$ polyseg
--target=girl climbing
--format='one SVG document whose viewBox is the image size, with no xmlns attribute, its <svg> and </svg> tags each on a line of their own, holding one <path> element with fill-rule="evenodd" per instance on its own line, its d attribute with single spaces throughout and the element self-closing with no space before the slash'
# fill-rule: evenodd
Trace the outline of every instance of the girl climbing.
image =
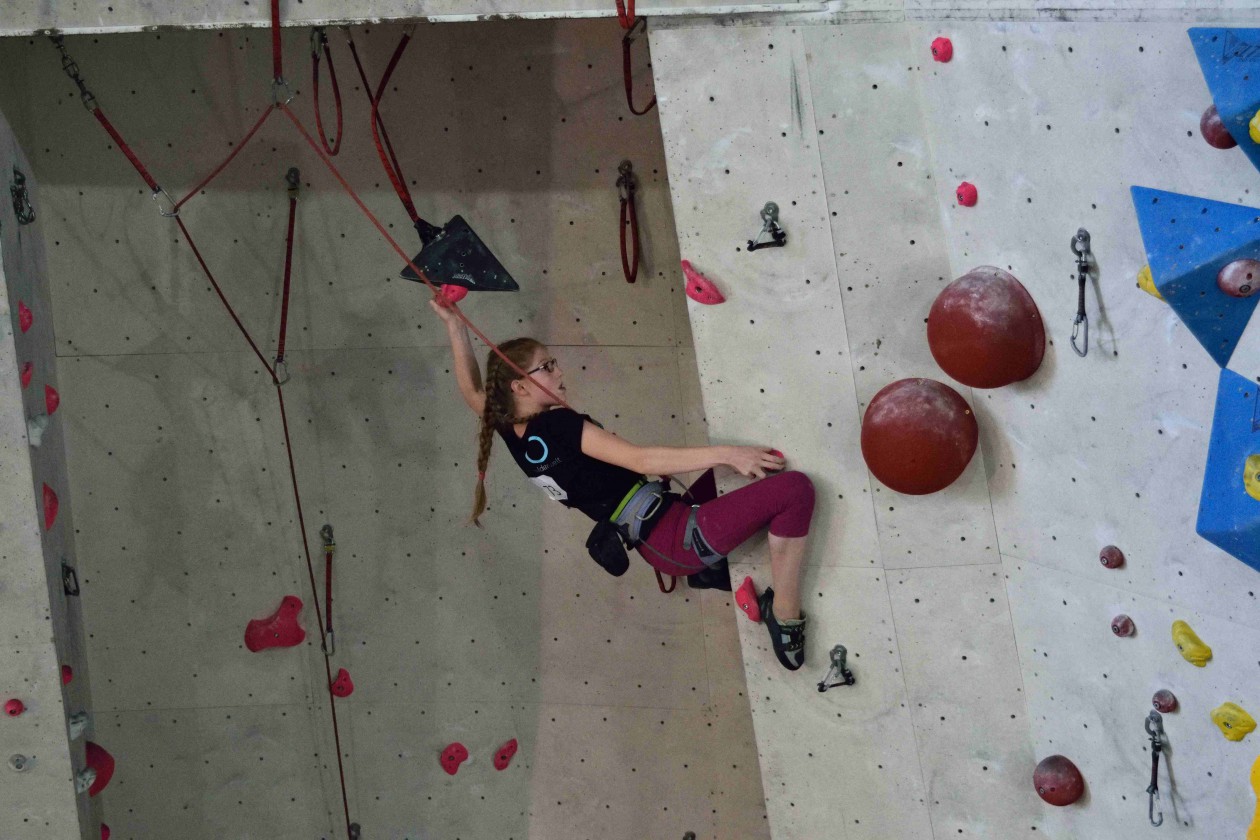
<svg viewBox="0 0 1260 840">
<path fill-rule="evenodd" d="M 808 477 L 797 471 L 782 472 L 784 459 L 766 447 L 732 446 L 679 447 L 636 446 L 604 430 L 597 422 L 564 406 L 541 389 L 564 395 L 563 371 L 546 346 L 531 338 L 517 338 L 497 346 L 500 352 L 529 375 L 522 379 L 493 350 L 489 353 L 484 387 L 467 329 L 450 304 L 434 299 L 429 304 L 448 329 L 460 393 L 481 419 L 477 484 L 471 521 L 476 524 L 486 505 L 484 476 L 496 432 L 529 480 L 557 501 L 588 515 L 596 524 L 587 545 L 592 557 L 614 575 L 623 574 L 628 564 L 622 542 L 636 549 L 648 563 L 667 575 L 687 575 L 691 587 L 731 589 L 725 555 L 768 525 L 772 583 L 756 602 L 781 665 L 793 671 L 804 663 L 806 618 L 800 609 L 800 582 L 808 531 L 814 507 L 814 486 Z M 670 475 L 705 470 L 725 463 L 743 475 L 761 480 L 695 507 L 686 504 L 662 482 L 646 480 L 645 475 Z"/>
</svg>

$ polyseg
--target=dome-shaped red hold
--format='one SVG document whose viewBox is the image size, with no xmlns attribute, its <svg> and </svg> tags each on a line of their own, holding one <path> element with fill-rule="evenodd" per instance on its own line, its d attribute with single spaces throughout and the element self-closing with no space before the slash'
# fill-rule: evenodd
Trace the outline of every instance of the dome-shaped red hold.
<svg viewBox="0 0 1260 840">
<path fill-rule="evenodd" d="M 441 295 L 444 300 L 446 305 L 457 303 L 466 297 L 468 293 L 468 289 L 464 287 L 451 284 L 446 284 L 441 287 Z"/>
<path fill-rule="evenodd" d="M 61 665 L 61 681 L 63 685 L 68 685 L 72 682 L 74 674 L 71 665 Z"/>
<path fill-rule="evenodd" d="M 1232 261 L 1221 268 L 1217 276 L 1217 285 L 1224 292 L 1232 297 L 1243 298 L 1250 297 L 1260 290 L 1260 261 L 1245 258 Z"/>
<path fill-rule="evenodd" d="M 956 199 L 961 206 L 970 207 L 975 206 L 978 200 L 978 191 L 975 185 L 964 181 L 957 186 L 956 191 Z"/>
<path fill-rule="evenodd" d="M 344 698 L 350 696 L 354 690 L 354 685 L 349 673 L 346 669 L 340 668 L 330 687 L 331 693 L 338 697 Z"/>
<path fill-rule="evenodd" d="M 1200 130 L 1201 134 L 1208 144 L 1218 149 L 1229 149 L 1237 146 L 1237 142 L 1229 132 L 1218 113 L 1217 107 L 1213 104 L 1202 114 L 1200 122 Z"/>
<path fill-rule="evenodd" d="M 1121 567 L 1125 561 L 1125 557 L 1121 549 L 1113 545 L 1108 545 L 1100 551 L 1099 559 L 1101 564 L 1108 569 L 1115 569 Z"/>
<path fill-rule="evenodd" d="M 1153 708 L 1163 714 L 1167 714 L 1175 711 L 1178 707 L 1178 701 L 1175 695 L 1170 690 L 1162 689 L 1154 693 L 1152 700 Z"/>
<path fill-rule="evenodd" d="M 29 385 L 33 375 L 34 367 L 32 362 L 28 361 L 22 365 L 20 373 L 21 384 L 24 390 Z"/>
<path fill-rule="evenodd" d="M 1136 629 L 1133 621 L 1129 616 L 1122 614 L 1113 618 L 1111 624 L 1111 629 L 1114 634 L 1119 637 L 1129 637 L 1134 635 Z"/>
<path fill-rule="evenodd" d="M 1058 806 L 1067 806 L 1078 800 L 1084 791 L 1084 780 L 1079 770 L 1072 761 L 1061 755 L 1052 755 L 1041 761 L 1034 771 L 1034 786 L 1039 796 L 1047 803 Z"/>
<path fill-rule="evenodd" d="M 931 45 L 931 52 L 935 61 L 944 63 L 951 61 L 953 54 L 953 48 L 951 40 L 945 37 L 939 37 L 934 39 Z"/>
<path fill-rule="evenodd" d="M 45 398 L 47 414 L 50 416 L 55 413 L 59 405 L 59 393 L 49 385 L 45 385 Z"/>
<path fill-rule="evenodd" d="M 9 699 L 4 706 L 4 711 L 7 716 L 12 717 L 18 717 L 25 711 L 25 707 L 22 701 L 18 699 Z"/>
<path fill-rule="evenodd" d="M 1029 378 L 1041 365 L 1045 347 L 1044 326 L 1036 304 L 1022 284 L 1011 274 L 992 266 L 979 266 L 949 284 L 937 297 L 928 315 L 927 338 L 933 357 L 946 373 L 963 384 L 977 388 L 996 388 Z"/>
<path fill-rule="evenodd" d="M 101 840 L 110 840 L 111 835 L 111 831 L 108 825 L 102 823 L 101 828 Z"/>
<path fill-rule="evenodd" d="M 45 483 L 43 486 L 43 500 L 45 529 L 50 530 L 55 522 L 59 508 L 59 500 L 56 493 Z"/>
<path fill-rule="evenodd" d="M 897 381 L 885 387 L 872 399 L 862 420 L 861 445 L 863 457 L 874 476 L 895 491 L 911 495 L 920 495 L 936 492 L 950 485 L 961 475 L 974 454 L 978 439 L 978 425 L 969 405 L 953 388 L 934 380 L 917 378 Z"/>
<path fill-rule="evenodd" d="M 444 749 L 440 757 L 440 762 L 445 772 L 452 776 L 457 773 L 461 764 L 470 757 L 467 749 L 462 743 L 454 742 Z"/>
<path fill-rule="evenodd" d="M 18 305 L 19 328 L 22 333 L 26 333 L 30 329 L 33 324 L 33 313 L 23 301 L 19 300 Z"/>
</svg>

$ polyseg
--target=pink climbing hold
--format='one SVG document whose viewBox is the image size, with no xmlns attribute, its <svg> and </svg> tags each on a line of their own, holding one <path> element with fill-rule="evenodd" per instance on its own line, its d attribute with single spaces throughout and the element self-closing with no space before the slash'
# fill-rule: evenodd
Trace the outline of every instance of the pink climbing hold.
<svg viewBox="0 0 1260 840">
<path fill-rule="evenodd" d="M 60 402 L 59 393 L 49 385 L 45 385 L 45 399 L 47 414 L 50 416 L 56 412 Z"/>
<path fill-rule="evenodd" d="M 23 389 L 29 386 L 33 375 L 34 368 L 33 363 L 28 361 L 23 364 L 20 373 L 21 382 Z"/>
<path fill-rule="evenodd" d="M 697 302 L 706 305 L 714 305 L 724 303 L 725 299 L 714 283 L 694 269 L 688 260 L 683 260 L 681 264 L 686 280 L 685 291 L 688 297 Z"/>
<path fill-rule="evenodd" d="M 934 60 L 944 63 L 951 61 L 953 54 L 953 48 L 951 40 L 945 37 L 938 37 L 931 43 L 931 50 Z"/>
<path fill-rule="evenodd" d="M 17 717 L 23 714 L 25 707 L 21 700 L 15 698 L 10 700 L 5 703 L 4 710 L 5 714 L 10 717 Z"/>
<path fill-rule="evenodd" d="M 350 696 L 354 690 L 354 684 L 347 670 L 343 668 L 340 668 L 330 688 L 331 691 L 335 696 L 344 698 Z"/>
<path fill-rule="evenodd" d="M 1117 547 L 1113 545 L 1108 545 L 1101 550 L 1099 557 L 1101 564 L 1108 569 L 1115 569 L 1121 567 L 1125 561 L 1125 557 L 1122 551 Z"/>
<path fill-rule="evenodd" d="M 1134 623 L 1131 618 L 1126 615 L 1121 614 L 1112 619 L 1111 625 L 1111 629 L 1114 634 L 1119 637 L 1129 637 L 1134 635 L 1136 629 Z"/>
<path fill-rule="evenodd" d="M 252 653 L 273 647 L 291 647 L 299 644 L 305 639 L 305 632 L 296 618 L 303 607 L 303 603 L 297 596 L 287 595 L 273 614 L 265 619 L 255 619 L 250 621 L 245 632 L 245 645 Z"/>
<path fill-rule="evenodd" d="M 86 744 L 86 762 L 88 767 L 96 772 L 96 778 L 88 792 L 90 797 L 94 797 L 98 794 L 109 784 L 115 769 L 115 760 L 106 750 L 93 742 L 89 741 Z"/>
<path fill-rule="evenodd" d="M 68 665 L 61 665 L 61 679 L 62 685 L 69 685 L 72 681 L 74 676 L 72 667 Z"/>
<path fill-rule="evenodd" d="M 108 825 L 102 823 L 101 828 L 101 840 L 110 840 L 111 831 Z"/>
<path fill-rule="evenodd" d="M 45 529 L 50 531 L 55 521 L 59 508 L 59 501 L 55 492 L 45 482 L 43 485 L 43 500 Z"/>
<path fill-rule="evenodd" d="M 1237 142 L 1229 132 L 1219 114 L 1217 108 L 1214 103 L 1202 114 L 1200 122 L 1200 132 L 1207 143 L 1215 148 L 1224 150 L 1233 148 L 1237 146 Z"/>
<path fill-rule="evenodd" d="M 751 621 L 758 623 L 762 620 L 757 595 L 753 581 L 751 577 L 746 577 L 735 594 L 735 601 Z"/>
<path fill-rule="evenodd" d="M 970 207 L 975 206 L 978 200 L 978 191 L 975 185 L 964 181 L 957 186 L 956 191 L 956 199 L 961 206 Z"/>
<path fill-rule="evenodd" d="M 21 332 L 25 333 L 30 329 L 33 324 L 33 314 L 23 301 L 19 301 L 18 306 L 19 324 Z"/>
<path fill-rule="evenodd" d="M 453 776 L 457 773 L 461 764 L 470 756 L 465 746 L 458 742 L 454 742 L 446 747 L 443 751 L 440 758 L 441 764 L 446 773 Z"/>
<path fill-rule="evenodd" d="M 441 295 L 444 301 L 443 305 L 446 306 L 457 303 L 466 297 L 468 293 L 468 289 L 464 287 L 451 284 L 446 284 L 441 287 Z"/>
<path fill-rule="evenodd" d="M 494 759 L 494 765 L 497 770 L 501 771 L 506 769 L 510 764 L 511 760 L 518 750 L 518 743 L 516 739 L 511 739 L 499 748 Z"/>
<path fill-rule="evenodd" d="M 1154 694 L 1152 700 L 1152 704 L 1155 709 L 1163 714 L 1174 712 L 1178 707 L 1178 701 L 1175 695 L 1170 691 L 1166 689 L 1161 689 Z"/>
<path fill-rule="evenodd" d="M 1235 260 L 1222 267 L 1217 276 L 1217 285 L 1224 293 L 1237 298 L 1246 298 L 1255 294 L 1260 288 L 1260 261 L 1244 258 Z"/>
</svg>

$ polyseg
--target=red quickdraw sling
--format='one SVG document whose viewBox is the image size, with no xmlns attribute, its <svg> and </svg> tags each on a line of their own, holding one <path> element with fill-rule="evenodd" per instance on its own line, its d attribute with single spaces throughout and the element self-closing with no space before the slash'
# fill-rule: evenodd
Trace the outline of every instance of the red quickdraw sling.
<svg viewBox="0 0 1260 840">
<path fill-rule="evenodd" d="M 315 27 L 311 34 L 311 50 L 313 102 L 317 131 L 324 149 L 331 158 L 338 154 L 343 134 L 343 113 L 341 95 L 332 57 L 324 27 Z M 320 103 L 320 57 L 321 49 L 326 61 L 334 98 L 336 121 L 335 139 L 330 147 L 327 138 L 327 134 L 323 124 Z"/>
<path fill-rule="evenodd" d="M 627 30 L 623 37 L 622 43 L 624 87 L 628 106 L 631 113 L 637 116 L 644 116 L 655 107 L 657 101 L 655 95 L 642 110 L 636 109 L 634 103 L 632 62 L 631 51 L 633 40 L 637 31 L 646 29 L 646 19 L 634 17 L 634 0 L 629 0 L 629 12 L 624 8 L 621 0 L 617 0 L 618 14 L 622 27 Z"/>
<path fill-rule="evenodd" d="M 620 198 L 620 253 L 623 273 L 627 282 L 632 284 L 636 282 L 640 259 L 640 243 L 635 196 L 636 184 L 631 162 L 626 160 L 619 165 L 619 178 L 617 182 Z M 627 227 L 629 227 L 630 240 L 629 247 L 627 241 Z M 633 252 L 632 260 L 627 253 L 628 247 Z"/>
</svg>

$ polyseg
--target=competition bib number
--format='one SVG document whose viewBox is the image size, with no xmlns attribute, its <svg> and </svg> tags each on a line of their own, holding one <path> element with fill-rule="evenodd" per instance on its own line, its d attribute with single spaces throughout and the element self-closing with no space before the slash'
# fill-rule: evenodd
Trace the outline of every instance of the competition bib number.
<svg viewBox="0 0 1260 840">
<path fill-rule="evenodd" d="M 546 475 L 529 478 L 529 480 L 538 486 L 554 501 L 564 501 L 568 499 L 568 493 L 562 488 L 550 477 Z"/>
</svg>

